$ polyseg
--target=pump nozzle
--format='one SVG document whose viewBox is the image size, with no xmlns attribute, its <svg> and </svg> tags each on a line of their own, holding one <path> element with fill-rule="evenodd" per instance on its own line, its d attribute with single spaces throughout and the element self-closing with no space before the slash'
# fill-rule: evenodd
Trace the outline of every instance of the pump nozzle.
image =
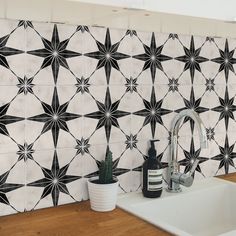
<svg viewBox="0 0 236 236">
<path fill-rule="evenodd" d="M 151 156 L 152 156 L 156 157 L 156 153 L 155 144 L 154 146 L 155 142 L 159 141 L 161 141 L 157 139 L 155 140 L 150 140 L 150 147 L 148 151 L 148 155 Z"/>
<path fill-rule="evenodd" d="M 150 140 L 150 142 L 151 148 L 155 148 L 154 143 L 159 141 L 161 141 L 157 139 L 155 140 Z"/>
</svg>

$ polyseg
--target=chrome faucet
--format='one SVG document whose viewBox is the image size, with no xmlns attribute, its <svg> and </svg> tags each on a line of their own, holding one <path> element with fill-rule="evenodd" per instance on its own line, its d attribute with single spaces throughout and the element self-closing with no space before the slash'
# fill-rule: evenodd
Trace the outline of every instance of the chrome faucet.
<svg viewBox="0 0 236 236">
<path fill-rule="evenodd" d="M 187 186 L 185 187 L 190 187 L 193 183 L 194 177 L 193 179 L 193 174 L 199 163 L 198 159 L 195 160 L 189 173 L 187 174 L 186 174 L 179 172 L 179 167 L 177 154 L 178 148 L 178 134 L 180 126 L 182 122 L 185 117 L 190 117 L 195 123 L 198 130 L 200 140 L 200 144 L 201 148 L 207 148 L 207 140 L 206 131 L 202 121 L 196 112 L 192 110 L 188 109 L 186 109 L 177 114 L 173 121 L 171 129 L 171 137 L 170 152 L 170 156 L 168 168 L 167 179 L 168 186 L 167 191 L 172 192 L 180 192 L 182 191 L 180 185 Z"/>
</svg>

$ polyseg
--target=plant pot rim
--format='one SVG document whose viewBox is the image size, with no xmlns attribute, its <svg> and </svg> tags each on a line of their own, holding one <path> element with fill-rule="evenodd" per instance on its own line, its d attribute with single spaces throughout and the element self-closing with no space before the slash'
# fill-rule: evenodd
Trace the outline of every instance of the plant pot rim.
<svg viewBox="0 0 236 236">
<path fill-rule="evenodd" d="M 93 182 L 92 181 L 100 179 L 99 178 L 99 176 L 94 176 L 96 177 L 92 177 L 88 179 L 88 182 L 93 184 L 100 185 L 111 185 L 115 184 L 119 182 L 118 178 L 115 176 L 113 176 L 114 183 L 113 181 L 113 183 L 105 184 Z"/>
</svg>

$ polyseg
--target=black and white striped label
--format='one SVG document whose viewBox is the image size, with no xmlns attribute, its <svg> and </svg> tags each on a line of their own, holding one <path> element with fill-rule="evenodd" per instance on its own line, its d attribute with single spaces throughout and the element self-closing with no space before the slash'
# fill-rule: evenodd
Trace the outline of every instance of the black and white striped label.
<svg viewBox="0 0 236 236">
<path fill-rule="evenodd" d="M 154 170 L 150 170 L 149 168 L 147 175 L 148 173 L 147 186 L 147 190 L 150 191 L 157 191 L 162 189 L 162 169 Z"/>
</svg>

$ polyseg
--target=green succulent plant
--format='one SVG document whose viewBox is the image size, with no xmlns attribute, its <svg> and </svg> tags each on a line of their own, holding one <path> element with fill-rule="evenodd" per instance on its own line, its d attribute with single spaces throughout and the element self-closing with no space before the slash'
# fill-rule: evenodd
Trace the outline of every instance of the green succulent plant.
<svg viewBox="0 0 236 236">
<path fill-rule="evenodd" d="M 102 184 L 107 184 L 115 182 L 114 181 L 113 176 L 112 163 L 113 165 L 112 158 L 112 153 L 109 149 L 106 154 L 105 160 L 101 161 L 100 167 L 99 170 L 99 183 Z"/>
</svg>

